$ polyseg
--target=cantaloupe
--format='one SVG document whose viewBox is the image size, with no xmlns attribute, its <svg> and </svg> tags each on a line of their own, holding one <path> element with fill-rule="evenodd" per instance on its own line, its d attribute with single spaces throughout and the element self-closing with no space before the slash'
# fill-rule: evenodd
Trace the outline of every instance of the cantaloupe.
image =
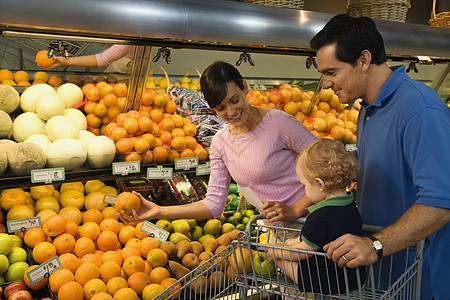
<svg viewBox="0 0 450 300">
<path fill-rule="evenodd" d="M 2 110 L 9 114 L 16 110 L 19 105 L 20 99 L 19 93 L 17 92 L 15 88 L 9 85 L 4 84 L 0 84 L 0 110 Z"/>
<path fill-rule="evenodd" d="M 46 156 L 44 151 L 38 145 L 31 143 L 22 143 L 24 142 L 12 145 L 10 150 L 8 153 L 8 164 L 13 174 L 18 176 L 29 175 L 31 174 L 31 170 L 44 168 L 46 164 Z"/>
<path fill-rule="evenodd" d="M 114 159 L 116 151 L 114 142 L 106 136 L 97 136 L 90 140 L 87 145 L 87 151 L 88 155 L 87 160 L 90 166 L 96 168 L 104 168 L 110 166 Z"/>
<path fill-rule="evenodd" d="M 83 142 L 82 142 L 77 139 L 68 138 L 64 138 L 55 141 L 50 144 L 46 150 L 47 164 L 48 167 L 64 167 L 65 169 L 70 171 L 80 167 L 85 163 L 87 156 L 87 151 L 86 147 Z"/>
<path fill-rule="evenodd" d="M 8 138 L 11 132 L 12 128 L 12 123 L 13 125 L 11 118 L 7 112 L 0 110 L 0 138 Z"/>
<path fill-rule="evenodd" d="M 84 97 L 81 88 L 80 88 L 76 85 L 72 83 L 65 83 L 58 88 L 57 93 L 65 103 L 65 107 L 70 109 L 72 105 L 76 103 L 83 102 Z"/>
<path fill-rule="evenodd" d="M 73 122 L 68 118 L 64 116 L 54 116 L 48 120 L 45 127 L 47 136 L 53 141 L 65 138 L 70 138 L 77 139 L 79 135 L 79 130 Z"/>
<path fill-rule="evenodd" d="M 1 145 L 0 147 L 0 176 L 2 176 L 7 168 L 8 164 L 7 155 L 6 151 Z"/>
<path fill-rule="evenodd" d="M 64 114 L 65 104 L 63 100 L 56 94 L 47 94 L 42 96 L 37 100 L 36 107 L 36 112 L 40 118 L 46 121 L 50 119 L 51 117 Z"/>
<path fill-rule="evenodd" d="M 87 121 L 85 116 L 80 110 L 72 108 L 66 108 L 64 112 L 64 116 L 68 118 L 81 130 L 86 130 L 87 128 Z"/>
<path fill-rule="evenodd" d="M 45 84 L 37 84 L 29 87 L 23 92 L 20 98 L 20 105 L 21 109 L 25 112 L 36 112 L 36 106 L 37 102 L 43 95 L 50 94 L 56 94 L 56 92 L 54 88 L 49 85 Z"/>
<path fill-rule="evenodd" d="M 46 132 L 45 126 L 46 124 L 36 113 L 32 112 L 23 113 L 16 118 L 13 123 L 13 136 L 16 142 L 23 142 L 29 137 L 35 134 L 45 134 Z"/>
<path fill-rule="evenodd" d="M 39 146 L 45 151 L 48 146 L 49 145 L 50 145 L 52 141 L 50 140 L 46 134 L 35 134 L 35 135 L 28 137 L 24 142 L 37 144 Z"/>
</svg>

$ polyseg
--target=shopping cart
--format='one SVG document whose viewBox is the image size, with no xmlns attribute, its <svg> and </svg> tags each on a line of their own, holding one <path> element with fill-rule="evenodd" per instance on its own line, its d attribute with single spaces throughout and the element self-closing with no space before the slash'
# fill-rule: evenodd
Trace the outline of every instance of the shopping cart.
<svg viewBox="0 0 450 300">
<path fill-rule="evenodd" d="M 351 268 L 340 268 L 326 257 L 325 253 L 312 252 L 283 247 L 286 238 L 293 235 L 299 237 L 302 229 L 291 229 L 278 226 L 265 225 L 257 220 L 265 218 L 262 214 L 254 217 L 248 222 L 246 234 L 241 235 L 238 240 L 232 244 L 233 250 L 233 259 L 237 262 L 242 254 L 242 249 L 255 252 L 265 252 L 281 250 L 286 250 L 288 260 L 285 255 L 284 273 L 279 269 L 274 272 L 270 272 L 270 268 L 266 268 L 266 274 L 258 275 L 256 268 L 260 270 L 264 268 L 260 262 L 251 260 L 252 267 L 250 271 L 236 273 L 236 284 L 242 295 L 246 295 L 248 290 L 259 295 L 267 294 L 278 295 L 278 299 L 420 299 L 421 269 L 422 265 L 423 241 L 399 253 L 383 258 L 376 263 L 367 267 Z M 249 233 L 256 228 L 258 240 L 263 232 L 268 232 L 269 239 L 277 242 L 280 246 L 271 246 L 253 241 Z M 293 272 L 292 262 L 298 261 L 299 257 L 305 255 L 312 256 L 303 262 L 298 269 L 299 275 L 297 284 L 291 278 L 298 278 L 294 276 L 289 277 L 288 274 Z M 379 227 L 364 225 L 363 231 L 368 233 L 377 231 Z M 402 272 L 396 274 L 399 264 Z M 325 268 L 326 272 L 320 272 L 320 268 Z"/>
</svg>

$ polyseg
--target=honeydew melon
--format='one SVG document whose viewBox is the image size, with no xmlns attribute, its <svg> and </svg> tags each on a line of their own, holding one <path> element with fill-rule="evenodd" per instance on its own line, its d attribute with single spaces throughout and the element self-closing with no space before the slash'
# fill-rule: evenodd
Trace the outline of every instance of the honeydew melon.
<svg viewBox="0 0 450 300">
<path fill-rule="evenodd" d="M 80 167 L 85 163 L 87 156 L 87 151 L 86 147 L 83 142 L 77 139 L 69 138 L 65 138 L 54 141 L 46 148 L 47 164 L 48 167 L 63 167 L 67 170 L 70 171 Z"/>
<path fill-rule="evenodd" d="M 63 100 L 56 94 L 46 94 L 39 98 L 36 104 L 36 112 L 40 118 L 46 121 L 50 119 L 51 117 L 64 114 L 65 104 Z"/>
<path fill-rule="evenodd" d="M 79 129 L 80 130 L 86 130 L 87 128 L 87 123 L 85 115 L 79 110 L 77 109 L 72 108 L 68 108 L 64 110 L 64 116 L 70 119 Z"/>
<path fill-rule="evenodd" d="M 110 166 L 114 159 L 116 151 L 115 145 L 113 141 L 109 138 L 105 136 L 97 136 L 90 140 L 87 145 L 87 151 L 88 155 L 87 160 L 90 166 L 97 168 L 102 168 Z"/>
<path fill-rule="evenodd" d="M 65 107 L 67 108 L 71 108 L 73 104 L 81 102 L 83 102 L 84 97 L 83 96 L 82 90 L 76 85 L 72 83 L 65 83 L 58 88 L 57 93 L 62 99 L 65 103 Z"/>
<path fill-rule="evenodd" d="M 60 140 L 58 139 L 68 138 L 77 139 L 79 135 L 79 130 L 77 126 L 68 118 L 64 116 L 54 116 L 48 120 L 45 127 L 47 136 L 53 141 Z"/>
<path fill-rule="evenodd" d="M 37 84 L 29 87 L 23 92 L 20 98 L 20 105 L 21 109 L 25 112 L 36 112 L 36 106 L 39 99 L 43 96 L 47 94 L 56 94 L 56 92 L 54 88 L 49 85 L 45 84 Z"/>
<path fill-rule="evenodd" d="M 23 142 L 29 137 L 35 134 L 46 134 L 46 123 L 34 112 L 26 112 L 21 114 L 14 120 L 13 124 L 13 128 L 12 130 L 15 141 L 19 142 Z"/>
<path fill-rule="evenodd" d="M 36 144 L 42 148 L 45 152 L 46 149 L 52 142 L 46 134 L 36 134 L 27 138 L 24 142 L 28 143 L 32 143 Z"/>
</svg>

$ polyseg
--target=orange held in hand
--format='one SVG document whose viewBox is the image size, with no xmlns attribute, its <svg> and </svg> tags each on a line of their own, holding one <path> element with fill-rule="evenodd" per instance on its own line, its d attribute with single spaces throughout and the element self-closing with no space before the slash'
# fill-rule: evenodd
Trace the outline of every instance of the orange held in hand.
<svg viewBox="0 0 450 300">
<path fill-rule="evenodd" d="M 48 58 L 48 51 L 46 50 L 42 50 L 36 53 L 36 64 L 42 68 L 48 68 L 52 65 L 54 61 L 53 58 Z"/>
<path fill-rule="evenodd" d="M 140 200 L 138 196 L 130 192 L 121 192 L 117 197 L 115 201 L 115 206 L 116 208 L 119 212 L 124 211 L 128 214 L 132 214 L 132 210 L 138 211 L 140 207 Z"/>
</svg>

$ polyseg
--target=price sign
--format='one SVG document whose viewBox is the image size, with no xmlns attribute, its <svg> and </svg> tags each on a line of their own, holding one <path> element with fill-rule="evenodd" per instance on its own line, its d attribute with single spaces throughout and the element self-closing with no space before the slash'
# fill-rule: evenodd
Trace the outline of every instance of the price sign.
<svg viewBox="0 0 450 300">
<path fill-rule="evenodd" d="M 103 202 L 114 205 L 115 203 L 115 199 L 116 201 L 117 196 L 105 194 L 103 198 Z"/>
<path fill-rule="evenodd" d="M 182 169 L 186 170 L 197 167 L 198 165 L 198 157 L 186 157 L 188 158 L 183 158 L 175 159 L 174 164 L 175 162 L 175 169 L 177 170 Z"/>
<path fill-rule="evenodd" d="M 356 144 L 347 144 L 345 145 L 346 151 L 356 151 L 357 149 L 357 148 Z"/>
<path fill-rule="evenodd" d="M 32 170 L 31 173 L 31 182 L 34 183 L 50 183 L 54 181 L 61 181 L 65 180 L 65 170 L 62 166 L 61 168 L 54 168 L 40 169 Z"/>
<path fill-rule="evenodd" d="M 170 233 L 167 231 L 163 229 L 148 221 L 144 221 L 139 229 L 143 232 L 149 234 L 151 238 L 152 237 L 160 241 L 161 242 L 165 242 L 167 239 Z"/>
<path fill-rule="evenodd" d="M 31 270 L 26 273 L 25 274 L 30 282 L 30 284 L 33 284 L 39 281 L 44 278 L 48 278 L 51 274 L 62 267 L 61 263 L 58 257 L 59 256 L 56 256 L 51 258 L 45 262 Z"/>
<path fill-rule="evenodd" d="M 202 165 L 198 165 L 198 167 L 196 169 L 196 175 L 198 176 L 202 175 L 206 175 L 210 174 L 210 165 L 208 164 L 200 164 Z"/>
<path fill-rule="evenodd" d="M 147 168 L 147 179 L 171 179 L 173 176 L 173 169 L 171 168 Z"/>
<path fill-rule="evenodd" d="M 140 162 L 138 161 L 133 161 L 131 162 L 117 162 L 112 164 L 112 169 L 113 175 L 126 175 L 130 173 L 139 173 L 140 171 Z"/>
<path fill-rule="evenodd" d="M 25 231 L 32 228 L 41 227 L 41 218 L 39 217 L 31 217 L 33 218 L 28 218 L 15 220 L 7 221 L 7 228 L 9 233 L 11 233 L 19 231 Z"/>
</svg>

